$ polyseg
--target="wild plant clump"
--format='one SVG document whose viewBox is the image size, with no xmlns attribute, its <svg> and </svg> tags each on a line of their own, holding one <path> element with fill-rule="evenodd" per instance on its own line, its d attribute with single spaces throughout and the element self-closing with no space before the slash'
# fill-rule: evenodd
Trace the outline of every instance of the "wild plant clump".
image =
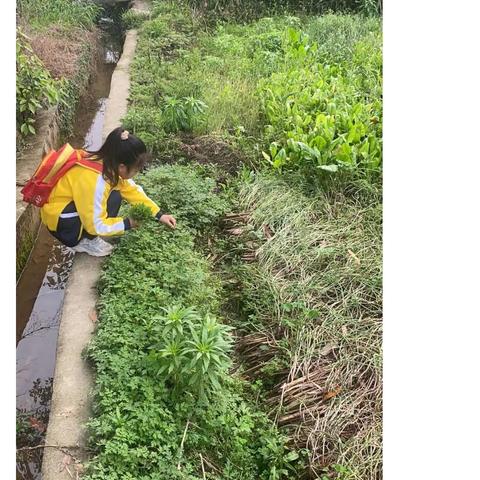
<svg viewBox="0 0 480 480">
<path fill-rule="evenodd" d="M 208 396 L 214 393 L 221 394 L 221 383 L 232 363 L 228 355 L 231 349 L 232 339 L 229 333 L 231 327 L 221 324 L 213 317 L 207 314 L 203 318 L 193 308 L 184 308 L 176 306 L 161 309 L 165 312 L 152 318 L 152 326 L 148 329 L 160 341 L 151 349 L 147 359 L 147 363 L 156 375 L 171 381 L 176 392 L 188 392 L 201 400 L 206 400 Z"/>
<path fill-rule="evenodd" d="M 17 130 L 22 135 L 35 134 L 34 124 L 37 112 L 43 107 L 57 103 L 60 99 L 61 95 L 61 83 L 54 80 L 44 66 L 38 57 L 34 53 L 26 38 L 23 33 L 17 30 L 16 55 L 16 69 L 17 81 L 16 85 L 17 111 Z"/>
<path fill-rule="evenodd" d="M 142 223 L 152 219 L 152 212 L 150 208 L 143 204 L 138 204 L 131 206 L 128 212 L 128 217 L 132 219 L 137 222 Z"/>
</svg>

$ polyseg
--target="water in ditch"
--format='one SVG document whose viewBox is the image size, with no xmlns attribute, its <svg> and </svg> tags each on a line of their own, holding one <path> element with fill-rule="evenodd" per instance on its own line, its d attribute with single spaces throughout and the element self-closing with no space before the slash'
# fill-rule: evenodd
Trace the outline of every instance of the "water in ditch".
<svg viewBox="0 0 480 480">
<path fill-rule="evenodd" d="M 17 330 L 16 375 L 17 439 L 17 480 L 40 480 L 43 448 L 34 448 L 44 443 L 49 414 L 55 363 L 57 340 L 66 285 L 73 262 L 74 253 L 54 239 L 45 228 L 41 227 L 30 257 L 17 283 L 16 294 L 17 313 L 16 318 Z M 74 146 L 94 150 L 99 148 L 102 142 L 102 133 L 105 110 L 105 103 L 109 93 L 111 76 L 121 53 L 122 36 L 117 23 L 105 16 L 100 22 L 103 33 L 102 41 L 103 51 L 97 62 L 96 74 L 77 112 L 73 136 L 67 140 Z"/>
</svg>

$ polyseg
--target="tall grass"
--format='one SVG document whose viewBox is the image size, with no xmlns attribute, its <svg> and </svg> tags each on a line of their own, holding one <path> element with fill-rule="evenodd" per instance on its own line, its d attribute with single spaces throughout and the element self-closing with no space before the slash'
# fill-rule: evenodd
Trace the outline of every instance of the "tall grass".
<svg viewBox="0 0 480 480">
<path fill-rule="evenodd" d="M 322 16 L 306 17 L 304 25 L 304 32 L 309 35 L 310 39 L 318 44 L 318 50 L 317 55 L 320 61 L 325 62 L 337 62 L 350 60 L 355 51 L 355 45 L 359 42 L 373 36 L 378 41 L 377 48 L 381 48 L 381 31 L 382 25 L 378 18 L 372 17 L 368 18 L 358 15 L 327 14 Z"/>
<path fill-rule="evenodd" d="M 361 12 L 367 15 L 377 15 L 382 13 L 382 0 L 185 0 L 195 12 L 212 18 L 235 19 L 242 21 L 254 19 L 262 16 L 290 12 L 309 14 L 322 14 L 329 11 L 340 12 Z"/>
<path fill-rule="evenodd" d="M 59 24 L 68 27 L 83 27 L 89 29 L 93 27 L 97 18 L 101 11 L 101 7 L 91 0 L 77 1 L 79 0 L 17 0 L 17 8 L 20 16 L 32 26 L 41 29 L 48 29 L 53 24 Z"/>
<path fill-rule="evenodd" d="M 240 283 L 236 287 L 244 319 L 236 325 L 244 333 L 240 350 L 248 374 L 264 381 L 272 414 L 298 444 L 309 448 L 311 469 L 317 474 L 330 473 L 333 465 L 341 465 L 346 469 L 345 478 L 360 480 L 380 479 L 381 472 L 381 293 L 381 207 L 377 200 L 369 205 L 355 203 L 340 196 L 335 200 L 307 197 L 283 179 L 260 176 L 253 182 L 243 185 L 238 196 L 238 209 L 247 221 L 236 226 L 241 230 L 240 241 L 242 256 L 254 261 L 238 266 L 237 273 Z"/>
</svg>

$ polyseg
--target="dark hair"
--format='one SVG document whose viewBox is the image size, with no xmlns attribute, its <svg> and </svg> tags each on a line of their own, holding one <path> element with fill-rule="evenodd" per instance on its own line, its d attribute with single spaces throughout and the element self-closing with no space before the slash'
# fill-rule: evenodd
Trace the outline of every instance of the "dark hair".
<svg viewBox="0 0 480 480">
<path fill-rule="evenodd" d="M 116 186 L 120 178 L 118 168 L 120 164 L 124 164 L 129 171 L 133 166 L 142 169 L 148 157 L 146 147 L 143 141 L 134 135 L 128 133 L 128 138 L 122 140 L 121 135 L 126 130 L 122 127 L 118 127 L 111 132 L 107 137 L 104 143 L 98 151 L 87 151 L 88 157 L 97 157 L 97 159 L 103 161 L 103 170 L 102 174 L 105 180 L 108 180 L 112 186 Z"/>
</svg>

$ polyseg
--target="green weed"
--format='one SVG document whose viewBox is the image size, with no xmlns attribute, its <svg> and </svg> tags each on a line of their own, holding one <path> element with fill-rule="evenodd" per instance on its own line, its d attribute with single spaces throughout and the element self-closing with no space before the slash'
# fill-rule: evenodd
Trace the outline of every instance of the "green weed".
<svg viewBox="0 0 480 480">
<path fill-rule="evenodd" d="M 154 318 L 156 325 L 153 329 L 155 337 L 162 340 L 151 349 L 147 359 L 148 365 L 154 370 L 156 375 L 168 379 L 172 378 L 176 391 L 187 392 L 204 402 L 211 393 L 221 394 L 221 388 L 220 383 L 231 364 L 228 354 L 231 348 L 231 340 L 228 334 L 230 327 L 220 324 L 212 317 L 208 315 L 203 318 L 196 313 L 194 309 L 173 306 L 163 309 L 165 313 Z"/>
<path fill-rule="evenodd" d="M 133 219 L 135 221 L 142 223 L 151 219 L 152 219 L 152 212 L 149 207 L 143 204 L 137 204 L 130 207 L 128 213 L 128 217 Z"/>
<path fill-rule="evenodd" d="M 17 131 L 24 136 L 35 133 L 34 125 L 37 112 L 43 107 L 56 104 L 61 100 L 63 82 L 55 81 L 51 76 L 37 56 L 33 52 L 25 36 L 17 28 L 16 53 L 16 113 Z"/>
<path fill-rule="evenodd" d="M 347 64 L 323 64 L 318 61 L 318 44 L 310 42 L 307 36 L 298 30 L 292 28 L 287 31 L 285 64 L 279 71 L 261 83 L 260 88 L 263 109 L 268 123 L 265 128 L 265 136 L 270 142 L 269 151 L 262 154 L 273 167 L 280 170 L 301 170 L 305 177 L 321 181 L 337 172 L 365 176 L 375 179 L 381 167 L 382 150 L 381 69 L 381 54 L 376 39 L 361 41 L 356 44 L 351 58 Z"/>
</svg>

